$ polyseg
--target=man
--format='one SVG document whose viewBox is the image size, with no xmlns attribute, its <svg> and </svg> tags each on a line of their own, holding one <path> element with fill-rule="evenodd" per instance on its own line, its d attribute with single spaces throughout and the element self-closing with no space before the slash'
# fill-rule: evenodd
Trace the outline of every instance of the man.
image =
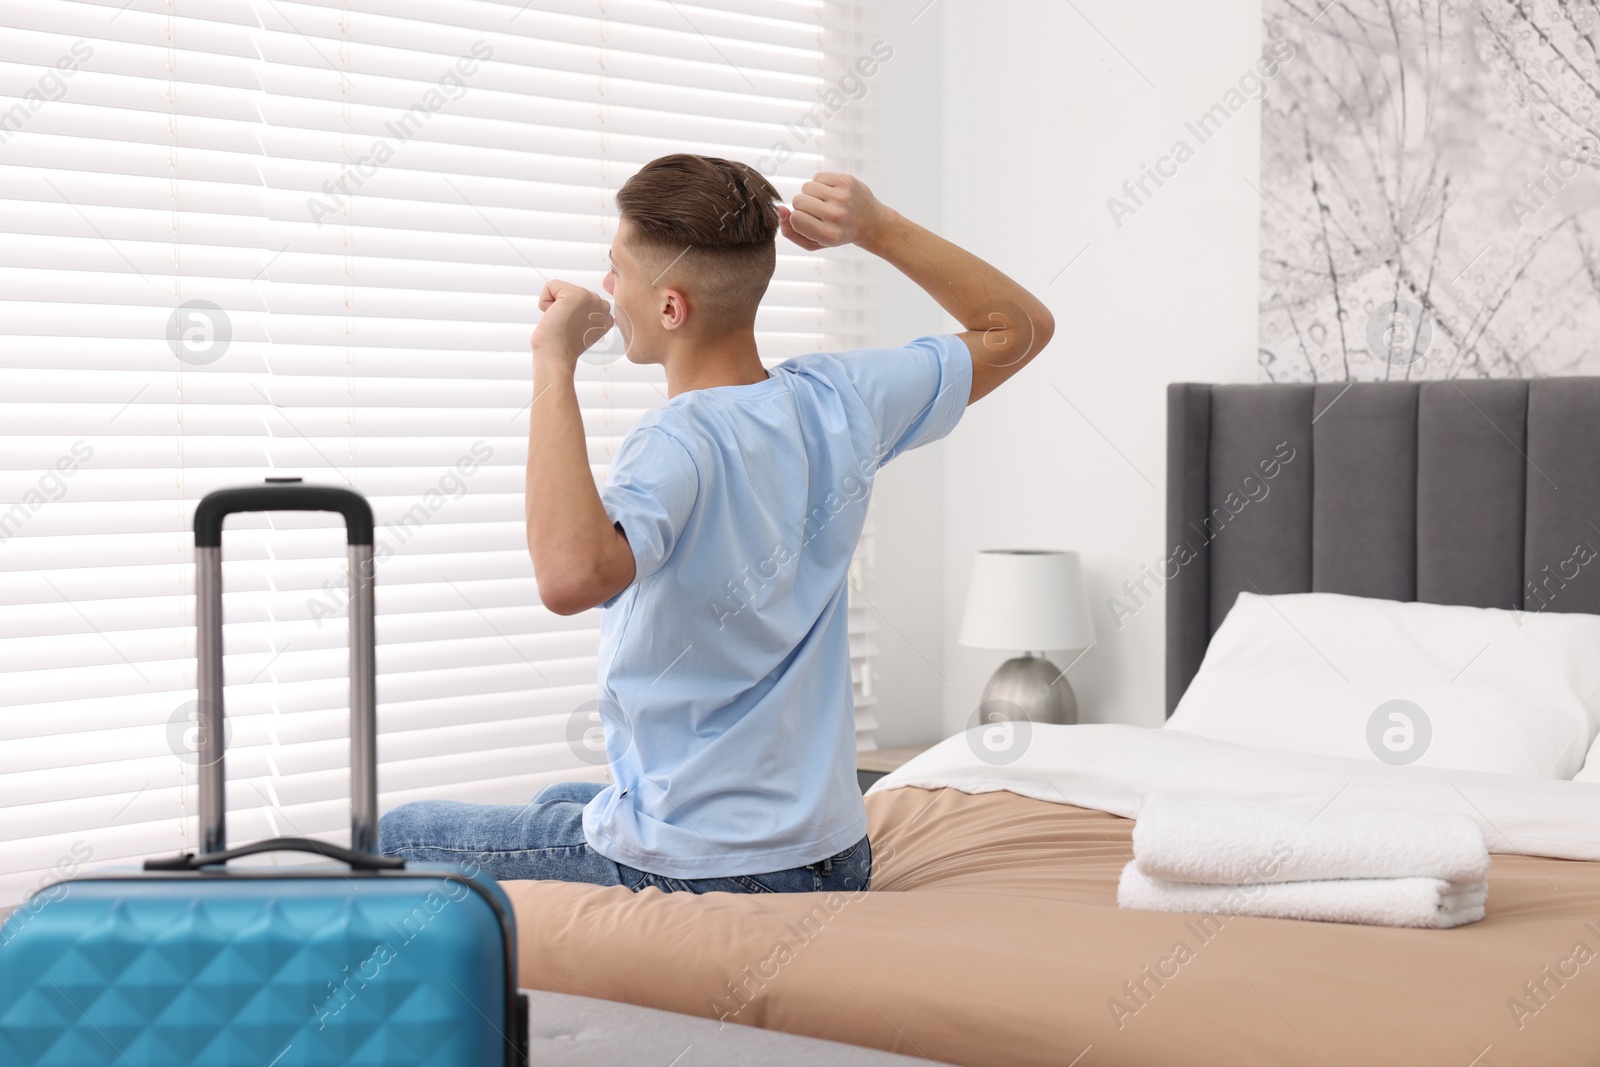
<svg viewBox="0 0 1600 1067">
<path fill-rule="evenodd" d="M 602 297 L 557 279 L 545 285 L 533 338 L 533 396 L 526 492 L 528 542 L 542 602 L 562 616 L 601 607 L 600 714 L 614 784 L 564 783 L 545 788 L 529 805 L 500 807 L 441 801 L 407 803 L 382 818 L 381 851 L 419 860 L 470 860 L 497 879 L 544 878 L 677 891 L 783 892 L 866 889 L 872 864 L 866 814 L 855 776 L 854 710 L 848 648 L 846 579 L 877 468 L 900 453 L 949 434 L 965 408 L 1015 374 L 1049 341 L 1054 320 L 1039 300 L 995 268 L 886 208 L 853 176 L 822 172 L 786 207 L 766 179 L 746 164 L 679 153 L 646 164 L 617 194 L 621 217 L 605 282 L 631 362 L 664 366 L 669 402 L 644 416 L 617 450 L 603 492 L 594 486 L 573 375 L 578 357 L 614 324 Z M 774 272 L 777 232 L 807 251 L 853 243 L 895 265 L 963 324 L 960 334 L 922 337 L 901 348 L 804 355 L 764 368 L 754 338 L 757 306 Z"/>
</svg>

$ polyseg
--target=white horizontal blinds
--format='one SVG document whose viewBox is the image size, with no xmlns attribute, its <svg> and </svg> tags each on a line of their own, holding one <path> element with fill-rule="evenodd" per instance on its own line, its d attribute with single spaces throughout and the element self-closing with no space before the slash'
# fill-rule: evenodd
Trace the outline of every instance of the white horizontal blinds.
<svg viewBox="0 0 1600 1067">
<path fill-rule="evenodd" d="M 267 409 L 248 386 L 259 378 L 266 332 L 265 293 L 254 283 L 266 263 L 256 33 L 248 8 L 222 4 L 174 11 L 25 0 L 0 5 L 0 226 L 0 433 L 0 673 L 0 905 L 73 865 L 175 850 L 184 844 L 194 766 L 173 755 L 183 749 L 184 705 L 193 699 L 192 558 L 185 530 L 194 497 L 215 485 L 258 478 L 261 470 L 294 461 L 301 443 L 281 440 L 263 424 Z M 167 321 L 179 304 L 198 296 L 227 309 L 232 360 L 204 368 L 181 362 L 166 342 Z M 248 660 L 260 637 L 230 634 Z M 245 591 L 261 587 L 233 568 L 230 575 Z M 230 610 L 260 617 L 237 600 Z"/>
<path fill-rule="evenodd" d="M 519 803 L 552 779 L 604 776 L 581 743 L 584 705 L 594 697 L 598 612 L 563 619 L 540 607 L 523 540 L 522 490 L 534 297 L 546 276 L 599 287 L 617 185 L 648 158 L 680 149 L 760 161 L 784 121 L 812 105 L 829 61 L 823 28 L 835 5 L 730 2 L 326 3 L 135 0 L 131 5 L 7 0 L 0 13 L 0 673 L 0 905 L 18 899 L 63 859 L 124 860 L 194 844 L 192 740 L 185 714 L 194 697 L 191 511 L 205 491 L 280 474 L 355 486 L 371 499 L 378 523 L 380 778 L 385 804 L 425 796 Z M 338 837 L 348 816 L 342 536 L 327 516 L 232 517 L 224 539 L 231 839 L 274 833 Z M 838 257 L 784 253 L 757 328 L 770 359 L 858 343 L 866 300 Z M 580 396 L 597 480 L 633 421 L 666 398 L 659 370 L 628 364 L 611 338 L 579 366 Z M 852 664 L 869 737 L 871 620 L 852 609 Z M 820 139 L 796 165 L 807 176 L 823 159 Z M 776 179 L 788 196 L 801 178 Z"/>
</svg>

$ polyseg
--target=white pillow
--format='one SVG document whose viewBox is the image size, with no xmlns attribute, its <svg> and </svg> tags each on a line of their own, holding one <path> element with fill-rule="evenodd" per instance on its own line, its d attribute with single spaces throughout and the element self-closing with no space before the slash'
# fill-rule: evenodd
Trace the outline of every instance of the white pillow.
<svg viewBox="0 0 1600 1067">
<path fill-rule="evenodd" d="M 1384 600 L 1323 593 L 1272 595 L 1241 593 L 1210 643 L 1201 668 L 1165 727 L 1251 747 L 1348 756 L 1392 763 L 1568 779 L 1579 770 L 1600 723 L 1600 616 L 1574 613 L 1538 613 Z"/>
</svg>

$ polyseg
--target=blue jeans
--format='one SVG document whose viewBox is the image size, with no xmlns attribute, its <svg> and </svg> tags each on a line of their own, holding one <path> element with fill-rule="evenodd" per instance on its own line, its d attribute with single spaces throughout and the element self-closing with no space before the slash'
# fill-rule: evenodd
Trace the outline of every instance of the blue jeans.
<svg viewBox="0 0 1600 1067">
<path fill-rule="evenodd" d="M 528 805 L 486 805 L 434 799 L 403 804 L 381 817 L 379 827 L 379 852 L 417 862 L 451 862 L 474 867 L 497 880 L 542 879 L 625 886 L 634 892 L 651 885 L 667 892 L 855 892 L 867 889 L 871 873 L 871 851 L 867 836 L 832 857 L 786 870 L 697 879 L 671 878 L 640 870 L 607 858 L 588 846 L 581 823 L 584 805 L 606 786 L 600 783 L 572 782 L 547 786 Z"/>
</svg>

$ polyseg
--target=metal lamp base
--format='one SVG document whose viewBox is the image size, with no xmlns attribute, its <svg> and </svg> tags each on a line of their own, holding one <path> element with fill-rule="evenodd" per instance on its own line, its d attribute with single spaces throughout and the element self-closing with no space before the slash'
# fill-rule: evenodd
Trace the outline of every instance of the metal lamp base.
<svg viewBox="0 0 1600 1067">
<path fill-rule="evenodd" d="M 1005 661 L 988 681 L 981 698 L 981 706 L 989 713 L 992 702 L 996 712 L 1006 704 L 1013 705 L 1033 723 L 1076 724 L 1078 712 L 1076 697 L 1065 676 L 1049 659 L 1039 656 L 1026 655 Z M 996 717 L 985 713 L 985 719 Z"/>
</svg>

